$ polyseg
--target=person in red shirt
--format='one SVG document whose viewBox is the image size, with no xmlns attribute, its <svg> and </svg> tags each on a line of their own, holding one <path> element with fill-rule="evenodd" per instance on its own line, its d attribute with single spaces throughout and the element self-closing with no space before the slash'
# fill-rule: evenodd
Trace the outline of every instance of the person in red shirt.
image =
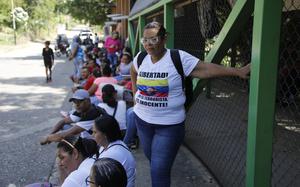
<svg viewBox="0 0 300 187">
<path fill-rule="evenodd" d="M 100 65 L 98 63 L 97 65 L 96 59 L 91 56 L 93 55 L 88 55 L 87 58 L 87 63 L 85 64 L 85 68 L 86 66 L 91 74 L 94 70 L 94 69 L 98 69 L 96 68 L 100 69 Z"/>
<path fill-rule="evenodd" d="M 92 86 L 95 79 L 95 77 L 90 72 L 88 68 L 89 67 L 83 67 L 81 70 L 81 77 L 83 80 L 83 84 L 80 85 L 72 88 L 73 93 L 74 92 L 79 89 L 90 90 L 88 89 Z"/>
</svg>

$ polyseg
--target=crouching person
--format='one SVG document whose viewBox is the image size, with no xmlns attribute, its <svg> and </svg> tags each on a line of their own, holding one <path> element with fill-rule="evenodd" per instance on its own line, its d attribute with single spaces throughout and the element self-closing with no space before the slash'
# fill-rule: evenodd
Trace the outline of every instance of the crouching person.
<svg viewBox="0 0 300 187">
<path fill-rule="evenodd" d="M 58 122 L 52 130 L 50 134 L 46 136 L 40 141 L 41 145 L 53 142 L 59 142 L 63 139 L 67 137 L 80 134 L 81 138 L 92 138 L 91 133 L 92 135 L 92 129 L 95 119 L 100 116 L 106 113 L 103 109 L 91 104 L 88 92 L 82 89 L 80 89 L 74 92 L 72 98 L 68 101 L 73 102 L 75 108 L 75 112 L 68 116 Z"/>
</svg>

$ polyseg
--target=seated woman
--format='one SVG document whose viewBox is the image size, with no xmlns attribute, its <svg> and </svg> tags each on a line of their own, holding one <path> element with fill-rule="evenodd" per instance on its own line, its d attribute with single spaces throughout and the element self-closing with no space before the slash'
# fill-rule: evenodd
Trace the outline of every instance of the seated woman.
<svg viewBox="0 0 300 187">
<path fill-rule="evenodd" d="M 91 168 L 96 159 L 92 158 L 95 154 L 97 158 L 99 154 L 97 144 L 94 140 L 78 137 L 72 137 L 66 138 L 59 142 L 57 146 L 57 155 L 59 159 L 59 168 L 61 176 L 61 180 L 62 184 L 61 187 L 80 187 L 87 186 L 85 181 L 88 177 L 90 173 Z"/>
<path fill-rule="evenodd" d="M 120 64 L 117 68 L 116 73 L 120 76 L 118 76 L 115 78 L 119 81 L 125 80 L 124 81 L 128 80 L 126 81 L 130 80 L 130 70 L 132 63 L 132 55 L 128 52 L 123 52 L 123 54 L 121 56 L 120 60 Z"/>
<path fill-rule="evenodd" d="M 126 172 L 123 166 L 117 161 L 113 159 L 109 158 L 100 158 L 100 159 L 96 161 L 92 167 L 90 175 L 90 179 L 88 182 L 90 183 L 90 187 L 100 187 L 98 186 L 105 187 L 126 187 L 127 183 L 127 177 Z"/>
<path fill-rule="evenodd" d="M 102 102 L 102 91 L 99 85 L 102 83 L 115 84 L 117 84 L 117 80 L 113 77 L 111 77 L 112 71 L 109 65 L 105 65 L 105 66 L 102 71 L 103 76 L 95 79 L 93 84 L 88 91 L 91 97 L 91 102 L 96 105 Z"/>
<path fill-rule="evenodd" d="M 102 91 L 102 97 L 103 103 L 99 103 L 98 105 L 99 107 L 104 109 L 108 114 L 112 116 L 116 119 L 118 123 L 122 133 L 122 137 L 126 136 L 125 135 L 126 129 L 126 105 L 125 101 L 121 100 L 117 101 L 116 99 L 117 95 L 117 91 L 115 90 L 114 86 L 110 84 L 107 84 L 103 86 Z"/>
<path fill-rule="evenodd" d="M 103 158 L 105 157 L 114 159 L 121 163 L 125 169 L 127 177 L 127 187 L 135 187 L 136 164 L 133 156 L 126 145 L 121 139 L 121 132 L 118 123 L 115 118 L 107 114 L 101 116 L 96 119 L 93 128 L 93 135 L 97 143 L 100 147 L 99 152 L 99 158 Z"/>
</svg>

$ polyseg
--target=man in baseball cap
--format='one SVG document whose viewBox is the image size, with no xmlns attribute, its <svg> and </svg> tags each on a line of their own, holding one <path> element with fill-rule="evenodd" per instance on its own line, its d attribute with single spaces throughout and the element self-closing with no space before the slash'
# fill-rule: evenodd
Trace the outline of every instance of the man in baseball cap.
<svg viewBox="0 0 300 187">
<path fill-rule="evenodd" d="M 68 100 L 74 103 L 75 112 L 74 112 L 57 123 L 52 130 L 49 135 L 45 136 L 40 142 L 41 146 L 42 145 L 53 142 L 58 142 L 62 140 L 67 137 L 76 135 L 80 134 L 81 138 L 92 138 L 91 134 L 91 130 L 95 119 L 101 115 L 106 113 L 105 110 L 92 104 L 91 105 L 89 94 L 86 90 L 80 89 L 76 90 L 72 97 Z M 67 126 L 68 126 L 68 130 L 60 131 Z"/>
<path fill-rule="evenodd" d="M 71 102 L 75 100 L 82 100 L 89 99 L 90 96 L 89 95 L 88 91 L 87 91 L 83 89 L 79 89 L 75 91 L 73 95 L 69 100 L 69 102 Z"/>
</svg>

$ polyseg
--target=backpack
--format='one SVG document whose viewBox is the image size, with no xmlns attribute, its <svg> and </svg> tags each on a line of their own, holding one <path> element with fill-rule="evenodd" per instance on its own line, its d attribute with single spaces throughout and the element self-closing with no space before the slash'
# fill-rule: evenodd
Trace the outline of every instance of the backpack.
<svg viewBox="0 0 300 187">
<path fill-rule="evenodd" d="M 181 76 L 182 84 L 182 88 L 185 93 L 186 97 L 185 106 L 186 110 L 189 107 L 193 100 L 193 88 L 192 77 L 188 76 L 189 77 L 185 77 L 183 70 L 183 68 L 179 52 L 179 50 L 175 49 L 171 49 L 170 52 L 172 61 L 176 69 L 178 74 Z M 138 68 L 139 68 L 147 54 L 147 52 L 145 51 L 143 51 L 138 55 L 137 60 L 137 64 Z"/>
</svg>

